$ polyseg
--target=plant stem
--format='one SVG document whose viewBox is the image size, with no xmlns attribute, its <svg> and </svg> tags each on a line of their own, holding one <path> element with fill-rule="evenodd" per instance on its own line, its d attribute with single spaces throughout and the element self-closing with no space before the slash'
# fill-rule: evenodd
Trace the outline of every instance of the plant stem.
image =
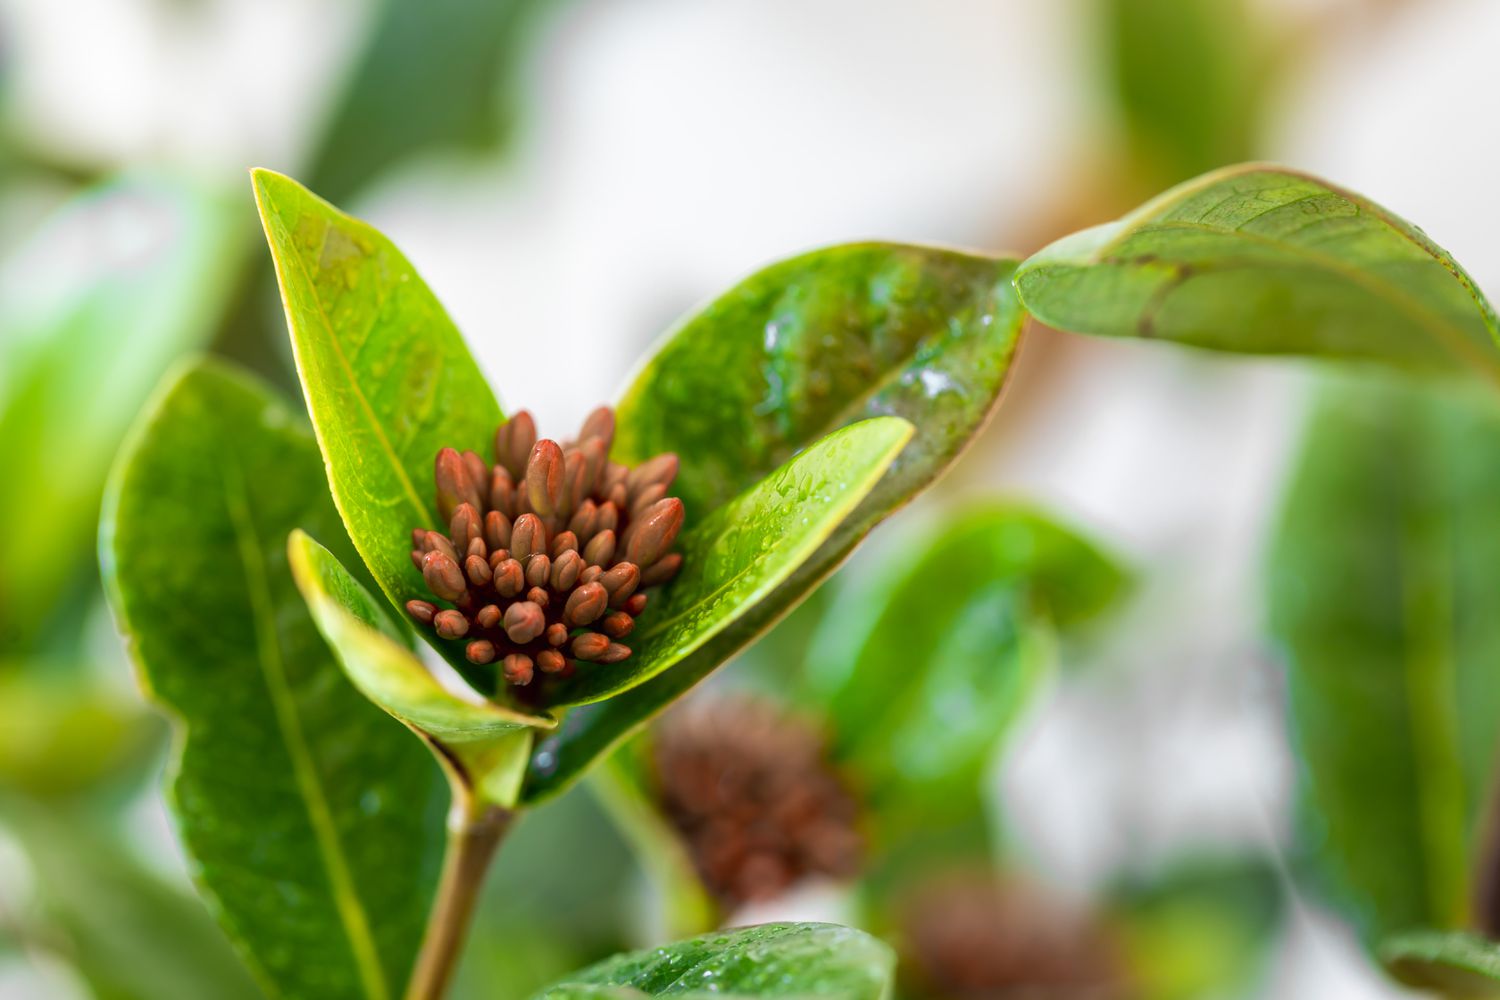
<svg viewBox="0 0 1500 1000">
<path fill-rule="evenodd" d="M 486 872 L 501 841 L 516 815 L 497 806 L 479 803 L 468 789 L 455 782 L 453 800 L 448 819 L 448 838 L 440 880 L 424 938 L 406 994 L 406 1000 L 439 1000 L 444 995 L 459 957 Z"/>
</svg>

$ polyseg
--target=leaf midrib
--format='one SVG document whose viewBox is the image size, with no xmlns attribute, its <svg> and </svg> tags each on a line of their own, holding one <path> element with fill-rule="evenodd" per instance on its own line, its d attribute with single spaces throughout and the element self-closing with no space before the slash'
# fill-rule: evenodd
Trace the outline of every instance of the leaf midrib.
<svg viewBox="0 0 1500 1000">
<path fill-rule="evenodd" d="M 260 539 L 249 510 L 242 472 L 231 453 L 225 457 L 223 481 L 226 506 L 234 532 L 236 546 L 251 607 L 251 617 L 256 637 L 256 657 L 271 700 L 276 721 L 292 764 L 294 777 L 308 814 L 320 856 L 322 857 L 339 916 L 364 992 L 372 1000 L 389 1000 L 390 992 L 380 965 L 373 935 L 341 845 L 331 811 L 292 697 L 278 639 Z"/>
</svg>

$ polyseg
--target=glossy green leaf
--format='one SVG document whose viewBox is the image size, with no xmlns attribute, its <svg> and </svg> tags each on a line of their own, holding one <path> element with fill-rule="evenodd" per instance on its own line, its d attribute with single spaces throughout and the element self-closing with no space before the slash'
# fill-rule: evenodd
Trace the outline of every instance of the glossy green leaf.
<svg viewBox="0 0 1500 1000">
<path fill-rule="evenodd" d="M 36 926 L 28 928 L 36 939 L 52 944 L 101 1000 L 254 1000 L 264 996 L 199 900 L 144 868 L 95 830 L 97 817 L 71 812 L 50 813 L 21 798 L 0 797 L 0 832 L 14 835 L 25 853 L 37 915 L 6 914 L 8 919 L 35 919 Z"/>
<path fill-rule="evenodd" d="M 986 504 L 957 515 L 937 533 L 906 541 L 887 562 L 844 588 L 825 618 L 807 657 L 810 702 L 825 706 L 836 754 L 855 770 L 877 804 L 888 799 L 891 814 L 928 824 L 961 810 L 977 796 L 982 776 L 1008 729 L 1054 661 L 1054 630 L 1098 612 L 1124 589 L 1123 571 L 1093 544 L 1031 509 L 1008 504 Z"/>
<path fill-rule="evenodd" d="M 554 705 L 575 705 L 600 700 L 640 684 L 681 661 L 754 608 L 810 558 L 871 491 L 913 437 L 913 426 L 899 418 L 879 417 L 845 427 L 820 440 L 728 502 L 720 505 L 683 535 L 677 548 L 683 555 L 683 570 L 654 600 L 631 639 L 636 654 L 609 670 L 581 670 L 563 688 Z"/>
<path fill-rule="evenodd" d="M 902 419 L 885 417 L 862 421 L 831 434 L 684 533 L 678 549 L 684 553 L 684 569 L 642 618 L 636 653 L 614 673 L 578 674 L 578 682 L 565 691 L 565 700 L 580 702 L 606 698 L 597 712 L 574 711 L 557 737 L 543 741 L 535 755 L 524 798 L 535 800 L 556 794 L 581 775 L 592 762 L 725 661 L 704 657 L 701 652 L 745 616 L 750 615 L 808 558 L 870 492 L 911 437 L 913 428 Z"/>
<path fill-rule="evenodd" d="M 557 724 L 549 715 L 526 715 L 484 699 L 473 692 L 457 693 L 444 686 L 411 649 L 406 636 L 375 599 L 327 549 L 302 531 L 294 531 L 287 546 L 291 570 L 317 624 L 355 687 L 389 714 L 441 747 L 440 760 L 457 762 L 466 781 L 484 801 L 508 807 L 514 804 L 523 768 L 529 756 L 531 727 L 550 729 Z"/>
<path fill-rule="evenodd" d="M 210 193 L 163 176 L 132 175 L 94 187 L 65 203 L 0 268 L 0 444 L 5 473 L 0 478 L 0 523 L 27 526 L 10 532 L 0 551 L 0 651 L 25 649 L 53 623 L 60 603 L 88 567 L 100 499 L 111 460 L 129 425 L 170 362 L 210 336 L 237 252 L 240 229 L 224 202 Z M 71 605 L 62 614 L 69 622 L 76 608 Z"/>
<path fill-rule="evenodd" d="M 1407 985 L 1453 998 L 1500 998 L 1500 945 L 1476 935 L 1453 932 L 1419 931 L 1397 936 L 1383 943 L 1380 949 L 1380 956 L 1392 973 Z"/>
<path fill-rule="evenodd" d="M 423 749 L 347 683 L 307 611 L 286 564 L 286 535 L 296 527 L 340 537 L 316 446 L 302 419 L 259 384 L 217 363 L 200 362 L 171 377 L 137 426 L 112 478 L 101 535 L 101 554 L 115 610 L 150 694 L 179 722 L 169 795 L 194 876 L 214 911 L 264 983 L 280 997 L 393 999 L 401 994 L 422 930 L 442 849 L 443 779 Z"/>
<path fill-rule="evenodd" d="M 1496 314 L 1467 273 L 1420 230 L 1367 199 L 1309 176 L 1273 166 L 1249 164 L 1207 174 L 1172 189 L 1119 221 L 1068 236 L 1025 261 L 1015 276 L 1024 305 L 1044 323 L 1073 332 L 1171 341 L 1212 349 L 1261 354 L 1296 354 L 1373 360 L 1416 371 L 1477 370 L 1491 379 L 1500 378 Z"/>
<path fill-rule="evenodd" d="M 895 958 L 888 946 L 859 930 L 828 924 L 798 923 L 761 925 L 728 932 L 709 934 L 657 948 L 622 954 L 574 974 L 535 996 L 540 1000 L 567 1000 L 583 998 L 699 995 L 801 997 L 834 996 L 847 1000 L 880 1000 L 887 995 Z"/>
<path fill-rule="evenodd" d="M 1448 386 L 1444 391 L 1375 381 L 1337 386 L 1315 410 L 1272 546 L 1269 577 L 1270 626 L 1288 658 L 1292 731 L 1305 769 L 1309 849 L 1331 877 L 1357 924 L 1372 937 L 1418 927 L 1451 930 L 1467 923 L 1472 843 L 1490 784 L 1500 727 L 1500 620 L 1494 613 L 1494 595 L 1500 591 L 1500 536 L 1493 506 L 1500 493 L 1500 405 L 1476 387 Z"/>
<path fill-rule="evenodd" d="M 443 446 L 490 453 L 495 429 L 503 419 L 494 395 L 446 312 L 404 256 L 377 230 L 344 214 L 288 178 L 262 169 L 253 173 L 256 197 L 279 279 L 300 378 L 315 431 L 327 465 L 329 486 L 351 540 L 383 591 L 397 605 L 430 595 L 409 557 L 412 528 L 432 528 L 437 522 L 433 493 L 433 460 Z M 468 667 L 460 653 L 438 644 L 462 668 Z"/>
<path fill-rule="evenodd" d="M 420 3 L 386 0 L 378 5 L 371 32 L 308 170 L 312 186 L 335 201 L 351 196 L 386 171 L 417 155 L 452 148 L 481 153 L 498 147 L 509 137 L 519 116 L 520 60 L 537 14 L 549 6 L 538 0 L 424 0 Z"/>
</svg>

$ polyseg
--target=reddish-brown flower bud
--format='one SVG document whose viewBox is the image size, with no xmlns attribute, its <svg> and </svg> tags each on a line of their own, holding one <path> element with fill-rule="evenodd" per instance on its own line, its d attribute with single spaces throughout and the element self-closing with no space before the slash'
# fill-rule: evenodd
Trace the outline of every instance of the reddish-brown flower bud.
<svg viewBox="0 0 1500 1000">
<path fill-rule="evenodd" d="M 466 657 L 470 662 L 481 665 L 490 663 L 495 660 L 497 652 L 494 643 L 488 640 L 476 640 L 469 643 L 465 650 Z"/>
<path fill-rule="evenodd" d="M 527 497 L 533 511 L 544 517 L 557 515 L 560 511 L 564 486 L 565 465 L 560 447 L 553 441 L 544 439 L 537 442 L 531 451 L 525 475 Z"/>
<path fill-rule="evenodd" d="M 439 551 L 433 551 L 424 556 L 422 564 L 422 573 L 428 586 L 436 596 L 447 601 L 456 601 L 466 590 L 465 579 L 456 561 Z"/>
<path fill-rule="evenodd" d="M 581 627 L 594 621 L 604 612 L 609 598 L 608 591 L 600 582 L 584 583 L 575 589 L 569 597 L 564 610 L 564 621 L 574 627 Z"/>
<path fill-rule="evenodd" d="M 439 636 L 446 639 L 454 639 L 459 638 L 467 634 L 469 627 L 469 621 L 461 612 L 454 610 L 438 611 L 434 618 L 434 625 Z"/>
<path fill-rule="evenodd" d="M 517 686 L 524 686 L 530 683 L 533 677 L 533 663 L 530 657 L 523 654 L 517 654 L 513 653 L 506 656 L 503 662 L 502 672 L 507 682 Z"/>
<path fill-rule="evenodd" d="M 517 518 L 512 530 L 510 549 L 514 558 L 523 561 L 533 553 L 546 551 L 546 530 L 540 518 L 535 513 L 526 513 Z"/>
<path fill-rule="evenodd" d="M 497 430 L 495 440 L 495 455 L 497 462 L 505 467 L 515 480 L 520 480 L 524 474 L 528 457 L 537 439 L 536 425 L 530 413 L 522 409 Z"/>
<path fill-rule="evenodd" d="M 599 532 L 590 539 L 584 549 L 584 558 L 590 565 L 607 566 L 613 559 L 616 548 L 616 540 L 615 533 L 611 530 L 605 530 Z"/>
<path fill-rule="evenodd" d="M 656 502 L 642 514 L 639 521 L 632 526 L 631 536 L 625 546 L 625 559 L 640 566 L 649 566 L 663 556 L 675 541 L 684 521 L 685 512 L 681 500 L 676 498 L 666 498 Z"/>
<path fill-rule="evenodd" d="M 602 634 L 590 632 L 578 635 L 572 640 L 571 647 L 574 656 L 581 660 L 592 661 L 599 659 L 606 651 L 610 645 L 608 637 Z"/>
<path fill-rule="evenodd" d="M 543 673 L 554 674 L 562 672 L 566 666 L 566 657 L 554 649 L 546 649 L 537 654 L 536 662 Z"/>
<path fill-rule="evenodd" d="M 409 600 L 405 606 L 409 615 L 414 619 L 424 624 L 431 624 L 437 612 L 437 608 L 429 602 L 418 600 Z"/>
<path fill-rule="evenodd" d="M 529 643 L 544 632 L 547 623 L 542 609 L 537 604 L 527 601 L 512 604 L 505 612 L 503 619 L 505 632 L 513 642 L 522 645 Z"/>
</svg>

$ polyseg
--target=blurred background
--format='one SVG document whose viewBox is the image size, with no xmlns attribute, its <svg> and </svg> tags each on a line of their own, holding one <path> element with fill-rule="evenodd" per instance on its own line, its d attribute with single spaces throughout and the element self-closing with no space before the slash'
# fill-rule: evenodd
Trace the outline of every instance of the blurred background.
<svg viewBox="0 0 1500 1000">
<path fill-rule="evenodd" d="M 183 352 L 207 348 L 244 362 L 295 395 L 285 330 L 245 170 L 278 168 L 386 232 L 409 255 L 453 314 L 508 407 L 530 407 L 545 432 L 561 433 L 614 393 L 649 342 L 689 308 L 767 261 L 818 245 L 872 237 L 1026 253 L 1067 232 L 1110 219 L 1171 184 L 1225 163 L 1265 158 L 1312 171 L 1366 194 L 1422 226 L 1489 288 L 1499 288 L 1500 132 L 1491 126 L 1500 78 L 1500 6 L 1486 0 L 984 0 L 719 0 L 0 0 L 0 524 L 0 997 L 190 997 L 211 981 L 227 996 L 255 995 L 189 887 L 159 791 L 169 729 L 142 701 L 101 597 L 92 551 L 99 498 L 112 453 L 161 372 Z M 875 536 L 844 576 L 909 556 L 905 541 L 978 496 L 1026 499 L 1116 553 L 1137 583 L 1122 609 L 1066 654 L 1072 660 L 1019 720 L 987 788 L 1005 818 L 1008 861 L 1053 895 L 1081 903 L 1188 858 L 1230 859 L 1257 867 L 1281 897 L 1277 919 L 1258 922 L 1245 977 L 1201 996 L 1399 997 L 1321 900 L 1293 885 L 1296 765 L 1286 734 L 1284 674 L 1264 635 L 1263 561 L 1312 379 L 1299 363 L 1220 358 L 1143 344 L 1089 340 L 1032 327 L 996 420 L 940 487 Z M 642 941 L 652 882 L 587 790 L 528 820 L 503 856 L 463 971 L 463 996 L 512 997 L 583 960 Z M 849 918 L 837 892 L 815 885 L 751 909 L 746 918 Z"/>
</svg>

